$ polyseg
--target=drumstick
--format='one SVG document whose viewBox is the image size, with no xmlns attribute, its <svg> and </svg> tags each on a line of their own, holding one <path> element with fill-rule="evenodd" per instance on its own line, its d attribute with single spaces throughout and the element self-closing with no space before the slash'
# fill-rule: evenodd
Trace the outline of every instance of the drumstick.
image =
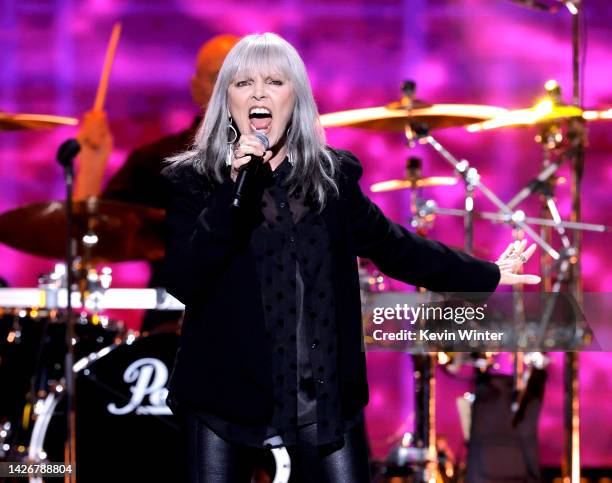
<svg viewBox="0 0 612 483">
<path fill-rule="evenodd" d="M 110 74 L 114 59 L 116 48 L 120 37 L 121 29 L 121 25 L 118 21 L 113 27 L 110 39 L 107 47 L 103 69 L 97 91 L 93 111 L 99 111 L 103 110 Z"/>
</svg>

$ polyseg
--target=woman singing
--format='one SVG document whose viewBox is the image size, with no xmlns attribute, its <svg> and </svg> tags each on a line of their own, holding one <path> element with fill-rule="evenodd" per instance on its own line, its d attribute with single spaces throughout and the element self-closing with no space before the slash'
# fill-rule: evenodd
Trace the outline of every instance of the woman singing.
<svg viewBox="0 0 612 483">
<path fill-rule="evenodd" d="M 493 292 L 499 283 L 538 283 L 538 277 L 514 274 L 536 248 L 525 249 L 525 243 L 510 246 L 497 264 L 483 261 L 422 238 L 391 222 L 360 190 L 361 164 L 351 153 L 326 146 L 304 64 L 294 48 L 274 33 L 246 36 L 229 53 L 221 69 L 192 151 L 177 156 L 163 172 L 172 192 L 167 214 L 168 234 L 166 258 L 167 289 L 187 306 L 167 403 L 186 420 L 190 481 L 206 483 L 248 482 L 266 439 L 279 435 L 292 457 L 292 481 L 298 482 L 369 482 L 369 467 L 362 413 L 368 399 L 356 257 L 369 258 L 388 276 L 438 292 Z M 240 208 L 231 207 L 236 177 L 254 155 L 264 159 L 251 185 L 249 195 Z M 265 152 L 256 130 L 269 138 L 269 149 Z"/>
</svg>

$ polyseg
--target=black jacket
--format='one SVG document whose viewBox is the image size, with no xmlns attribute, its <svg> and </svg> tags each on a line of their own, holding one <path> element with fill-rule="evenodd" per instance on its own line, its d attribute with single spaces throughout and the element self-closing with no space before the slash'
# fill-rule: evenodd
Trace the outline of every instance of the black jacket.
<svg viewBox="0 0 612 483">
<path fill-rule="evenodd" d="M 227 421 L 248 425 L 261 425 L 269 422 L 273 407 L 272 356 L 265 330 L 260 286 L 249 241 L 252 228 L 264 220 L 258 210 L 237 214 L 229 208 L 234 184 L 230 179 L 215 187 L 189 165 L 164 169 L 163 174 L 170 186 L 170 201 L 167 213 L 168 234 L 166 256 L 167 290 L 187 305 L 180 344 L 170 384 L 169 404 L 174 410 L 181 403 L 202 409 Z M 422 238 L 387 219 L 379 208 L 362 193 L 358 183 L 362 170 L 359 161 L 348 151 L 334 151 L 340 159 L 339 197 L 331 197 L 322 213 L 329 233 L 333 262 L 333 282 L 338 334 L 338 378 L 342 415 L 352 418 L 368 402 L 368 393 L 362 331 L 359 285 L 356 256 L 371 259 L 383 273 L 393 278 L 438 292 L 492 292 L 499 282 L 500 274 L 496 265 L 453 250 L 440 243 Z"/>
</svg>

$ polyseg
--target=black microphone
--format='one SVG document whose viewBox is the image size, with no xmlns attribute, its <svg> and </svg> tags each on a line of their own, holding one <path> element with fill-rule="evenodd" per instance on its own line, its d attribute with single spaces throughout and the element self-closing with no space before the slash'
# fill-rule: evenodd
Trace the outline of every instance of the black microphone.
<svg viewBox="0 0 612 483">
<path fill-rule="evenodd" d="M 241 208 L 243 199 L 247 197 L 250 190 L 249 187 L 256 175 L 258 169 L 261 164 L 263 164 L 263 157 L 251 155 L 251 159 L 239 172 L 235 183 L 233 199 L 231 207 Z M 264 134 L 256 130 L 254 134 L 263 146 L 264 152 L 268 150 L 269 146 L 269 140 Z"/>
<path fill-rule="evenodd" d="M 68 139 L 59 147 L 56 158 L 60 165 L 65 167 L 71 163 L 81 149 L 79 142 L 75 139 Z"/>
</svg>

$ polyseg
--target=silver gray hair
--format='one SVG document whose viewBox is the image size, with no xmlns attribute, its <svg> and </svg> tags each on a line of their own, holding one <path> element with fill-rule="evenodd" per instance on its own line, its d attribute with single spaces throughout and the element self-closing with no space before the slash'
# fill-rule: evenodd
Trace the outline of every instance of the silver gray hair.
<svg viewBox="0 0 612 483">
<path fill-rule="evenodd" d="M 300 187 L 305 196 L 309 197 L 317 204 L 319 211 L 323 208 L 330 193 L 338 194 L 337 182 L 338 160 L 326 146 L 325 135 L 321 124 L 304 63 L 293 46 L 276 34 L 265 33 L 244 36 L 228 54 L 220 70 L 202 122 L 198 129 L 191 149 L 168 160 L 172 163 L 192 163 L 198 172 L 219 183 L 223 181 L 228 159 L 233 148 L 230 142 L 233 136 L 229 128 L 228 89 L 232 81 L 243 72 L 267 74 L 277 71 L 291 81 L 295 96 L 295 105 L 289 122 L 286 141 L 289 157 L 293 164 L 287 183 L 290 194 Z"/>
</svg>

